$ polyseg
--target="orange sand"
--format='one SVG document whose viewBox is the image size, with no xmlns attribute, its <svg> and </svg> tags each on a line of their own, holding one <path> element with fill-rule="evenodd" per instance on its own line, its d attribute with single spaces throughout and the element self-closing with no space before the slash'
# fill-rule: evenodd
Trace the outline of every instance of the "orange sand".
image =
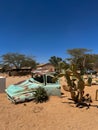
<svg viewBox="0 0 98 130">
<path fill-rule="evenodd" d="M 98 108 L 95 106 L 98 105 L 98 101 L 95 101 L 95 93 L 97 88 L 98 90 L 98 86 L 96 85 L 91 87 L 86 87 L 85 92 L 87 93 L 88 91 L 91 95 L 93 100 L 92 106 L 88 109 L 84 108 L 80 109 L 75 107 L 75 106 L 71 100 L 68 100 L 69 97 L 70 99 L 70 93 L 61 89 L 61 91 L 65 93 L 61 97 L 51 96 L 49 101 L 45 103 L 39 104 L 34 103 L 33 101 L 26 103 L 19 104 L 15 105 L 10 102 L 7 98 L 6 94 L 4 93 L 0 94 L 0 130 L 98 130 Z M 6 80 L 6 86 L 30 78 L 25 76 L 23 77 L 7 77 Z M 62 84 L 64 84 L 64 82 L 62 79 Z"/>
</svg>

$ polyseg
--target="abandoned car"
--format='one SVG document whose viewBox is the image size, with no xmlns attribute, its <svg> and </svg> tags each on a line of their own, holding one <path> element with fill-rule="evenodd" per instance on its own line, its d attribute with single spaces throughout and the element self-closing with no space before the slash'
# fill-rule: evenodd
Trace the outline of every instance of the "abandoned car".
<svg viewBox="0 0 98 130">
<path fill-rule="evenodd" d="M 44 88 L 46 91 L 48 96 L 52 95 L 57 96 L 61 96 L 61 92 L 60 90 L 61 86 L 60 85 L 59 80 L 53 81 L 54 76 L 49 74 L 45 74 L 41 75 L 34 75 L 33 78 L 29 78 L 28 80 L 23 81 L 16 84 L 13 84 L 9 86 L 5 89 L 5 91 L 9 100 L 10 100 L 14 103 L 17 103 L 27 101 L 34 99 L 34 95 L 33 97 L 35 90 L 39 87 L 44 87 Z"/>
</svg>

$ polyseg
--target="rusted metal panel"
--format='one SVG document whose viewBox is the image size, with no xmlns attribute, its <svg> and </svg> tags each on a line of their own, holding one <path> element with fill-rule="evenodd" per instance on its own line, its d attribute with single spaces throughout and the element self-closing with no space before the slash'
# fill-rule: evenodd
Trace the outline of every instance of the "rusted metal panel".
<svg viewBox="0 0 98 130">
<path fill-rule="evenodd" d="M 21 83 L 16 83 L 18 84 L 8 86 L 7 90 L 6 88 L 5 91 L 7 93 L 8 97 L 11 101 L 15 103 L 19 102 L 23 102 L 29 100 L 34 99 L 34 96 L 33 95 L 35 91 L 38 87 L 44 87 L 46 91 L 49 96 L 52 95 L 57 96 L 61 96 L 61 92 L 60 89 L 61 87 L 59 82 L 57 81 L 52 83 L 52 76 L 48 75 L 42 75 L 44 76 L 37 78 L 39 79 L 35 78 L 36 79 L 32 78 L 31 78 Z M 40 81 L 40 78 L 43 78 L 43 80 L 41 79 Z"/>
</svg>

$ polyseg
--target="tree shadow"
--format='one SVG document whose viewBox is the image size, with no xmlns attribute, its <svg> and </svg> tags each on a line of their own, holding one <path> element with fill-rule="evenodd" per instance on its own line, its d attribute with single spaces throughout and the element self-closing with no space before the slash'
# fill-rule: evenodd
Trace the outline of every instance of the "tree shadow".
<svg viewBox="0 0 98 130">
<path fill-rule="evenodd" d="M 91 105 L 91 107 L 95 107 L 98 108 L 98 105 Z"/>
<path fill-rule="evenodd" d="M 75 107 L 75 102 L 73 101 L 64 101 L 61 103 L 65 103 L 70 105 L 70 107 Z"/>
<path fill-rule="evenodd" d="M 83 102 L 75 102 L 70 98 L 67 99 L 71 101 L 64 101 L 61 103 L 65 103 L 71 105 L 69 106 L 76 108 L 74 107 L 83 108 L 90 109 L 88 108 L 93 107 L 98 108 L 98 105 L 94 105 L 89 103 Z"/>
</svg>

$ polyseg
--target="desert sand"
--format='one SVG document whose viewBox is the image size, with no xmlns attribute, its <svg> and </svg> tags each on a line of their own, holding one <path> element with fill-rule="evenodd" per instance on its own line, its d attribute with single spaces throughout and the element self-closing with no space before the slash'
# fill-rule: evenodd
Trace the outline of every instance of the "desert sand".
<svg viewBox="0 0 98 130">
<path fill-rule="evenodd" d="M 39 103 L 37 104 L 32 101 L 15 105 L 8 100 L 6 95 L 5 93 L 1 93 L 0 96 L 0 130 L 98 130 L 98 111 L 97 104 L 98 106 L 98 101 L 95 101 L 95 97 L 96 89 L 98 89 L 98 85 L 94 85 L 90 87 L 86 86 L 85 90 L 85 94 L 89 92 L 92 97 L 93 103 L 91 103 L 92 106 L 88 109 L 85 108 L 87 107 L 82 108 L 78 108 L 74 106 L 76 105 L 70 100 L 67 98 L 70 98 L 70 93 L 66 91 L 63 90 L 63 88 L 61 88 L 61 92 L 65 93 L 61 97 L 53 96 L 50 97 L 49 101 L 48 101 L 44 103 Z M 29 78 L 29 76 L 24 76 L 22 77 L 6 77 L 6 87 L 7 87 L 11 84 L 17 83 L 18 82 Z M 62 79 L 61 83 L 64 84 L 64 79 Z"/>
</svg>

